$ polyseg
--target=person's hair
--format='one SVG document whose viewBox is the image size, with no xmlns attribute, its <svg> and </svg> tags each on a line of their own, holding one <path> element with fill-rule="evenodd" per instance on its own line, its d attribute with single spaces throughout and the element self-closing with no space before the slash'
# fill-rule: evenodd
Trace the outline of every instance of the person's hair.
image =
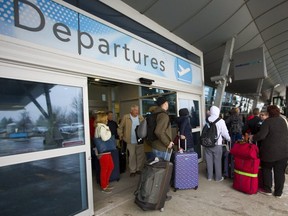
<svg viewBox="0 0 288 216">
<path fill-rule="evenodd" d="M 280 109 L 275 105 L 271 105 L 267 107 L 267 111 L 269 115 L 269 117 L 276 117 L 280 116 Z"/>
<path fill-rule="evenodd" d="M 113 115 L 113 112 L 111 111 L 107 111 L 106 113 L 108 116 L 111 112 Z"/>
<path fill-rule="evenodd" d="M 97 113 L 96 122 L 99 123 L 107 124 L 107 114 L 104 112 L 99 112 Z"/>
<path fill-rule="evenodd" d="M 253 111 L 253 115 L 259 115 L 259 108 L 254 108 Z"/>
<path fill-rule="evenodd" d="M 131 111 L 135 109 L 139 109 L 139 106 L 137 105 L 132 105 L 131 107 Z"/>
<path fill-rule="evenodd" d="M 235 107 L 233 108 L 232 108 L 230 112 L 232 116 L 233 115 L 239 114 L 239 108 Z"/>
</svg>

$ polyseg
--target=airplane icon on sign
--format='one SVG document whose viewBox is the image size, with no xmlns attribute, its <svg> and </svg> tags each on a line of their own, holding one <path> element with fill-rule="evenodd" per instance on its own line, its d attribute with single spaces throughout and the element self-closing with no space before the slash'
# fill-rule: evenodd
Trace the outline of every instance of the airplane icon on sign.
<svg viewBox="0 0 288 216">
<path fill-rule="evenodd" d="M 179 66 L 180 70 L 178 70 L 179 77 L 180 76 L 182 76 L 190 72 L 191 69 L 189 67 L 185 69 L 180 65 Z"/>
</svg>

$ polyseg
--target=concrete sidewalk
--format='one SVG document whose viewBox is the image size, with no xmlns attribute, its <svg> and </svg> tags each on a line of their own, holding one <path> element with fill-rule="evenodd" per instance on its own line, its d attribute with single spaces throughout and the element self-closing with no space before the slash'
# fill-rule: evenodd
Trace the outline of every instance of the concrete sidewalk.
<svg viewBox="0 0 288 216">
<path fill-rule="evenodd" d="M 205 176 L 206 163 L 199 163 L 199 188 L 196 190 L 179 190 L 175 193 L 172 188 L 168 195 L 173 195 L 172 200 L 165 203 L 164 212 L 157 211 L 144 211 L 137 206 L 134 202 L 134 197 L 133 192 L 135 191 L 139 177 L 130 178 L 127 173 L 121 175 L 121 181 L 113 183 L 114 187 L 113 193 L 108 195 L 101 192 L 98 186 L 94 187 L 94 201 L 95 215 L 122 216 L 136 216 L 140 215 L 151 216 L 157 215 L 174 216 L 178 215 L 185 216 L 203 216 L 201 215 L 210 216 L 236 215 L 247 216 L 267 216 L 265 215 L 282 216 L 288 216 L 288 181 L 286 180 L 284 191 L 284 193 L 281 199 L 261 194 L 252 195 L 248 195 L 237 191 L 232 188 L 233 181 L 230 179 L 226 179 L 222 182 L 208 181 Z"/>
</svg>

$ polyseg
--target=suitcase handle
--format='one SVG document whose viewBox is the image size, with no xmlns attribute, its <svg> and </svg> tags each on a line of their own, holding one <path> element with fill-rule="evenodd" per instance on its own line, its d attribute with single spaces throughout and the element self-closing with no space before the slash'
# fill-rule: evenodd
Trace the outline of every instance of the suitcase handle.
<svg viewBox="0 0 288 216">
<path fill-rule="evenodd" d="M 166 161 L 169 161 L 171 160 L 171 156 L 173 151 L 173 148 L 171 148 L 170 151 L 170 155 L 169 160 Z M 169 149 L 170 148 L 167 148 L 165 154 L 165 158 L 167 158 L 168 153 Z"/>
<path fill-rule="evenodd" d="M 179 134 L 178 147 L 179 150 L 181 147 L 181 138 Z M 185 144 L 184 147 L 185 145 L 184 151 L 187 151 L 187 140 L 185 137 L 184 141 L 185 139 Z"/>
</svg>

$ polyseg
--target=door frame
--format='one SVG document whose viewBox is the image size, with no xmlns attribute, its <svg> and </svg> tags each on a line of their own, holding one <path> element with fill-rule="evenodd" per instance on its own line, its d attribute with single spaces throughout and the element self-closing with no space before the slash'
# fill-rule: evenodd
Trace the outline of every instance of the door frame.
<svg viewBox="0 0 288 216">
<path fill-rule="evenodd" d="M 202 98 L 204 98 L 199 95 L 191 93 L 179 92 L 176 93 L 177 103 L 177 115 L 181 108 L 188 108 L 186 107 L 181 107 L 180 102 L 181 99 L 188 100 L 194 100 L 199 101 L 199 122 L 200 126 L 192 129 L 192 133 L 200 132 L 200 135 L 203 127 L 203 115 L 205 107 L 203 107 Z M 199 163 L 203 161 L 203 149 L 201 145 L 201 156 L 198 160 Z"/>
<path fill-rule="evenodd" d="M 59 73 L 59 70 L 56 72 L 48 68 L 37 68 L 33 65 L 20 65 L 0 62 L 0 77 L 5 78 L 20 80 L 39 82 L 73 86 L 82 88 L 83 98 L 83 116 L 85 125 L 89 126 L 88 96 L 87 78 L 82 76 L 77 76 L 63 73 Z M 84 135 L 86 144 L 67 148 L 60 148 L 35 152 L 31 152 L 27 153 L 4 156 L 0 157 L 0 167 L 17 164 L 35 161 L 38 160 L 51 158 L 80 153 L 85 153 L 86 157 L 85 161 L 86 177 L 87 188 L 85 188 L 87 191 L 87 199 L 88 209 L 76 214 L 77 216 L 88 215 L 94 215 L 93 190 L 92 179 L 91 158 L 91 157 L 89 127 L 85 127 Z M 81 177 L 85 180 L 85 176 Z"/>
</svg>

